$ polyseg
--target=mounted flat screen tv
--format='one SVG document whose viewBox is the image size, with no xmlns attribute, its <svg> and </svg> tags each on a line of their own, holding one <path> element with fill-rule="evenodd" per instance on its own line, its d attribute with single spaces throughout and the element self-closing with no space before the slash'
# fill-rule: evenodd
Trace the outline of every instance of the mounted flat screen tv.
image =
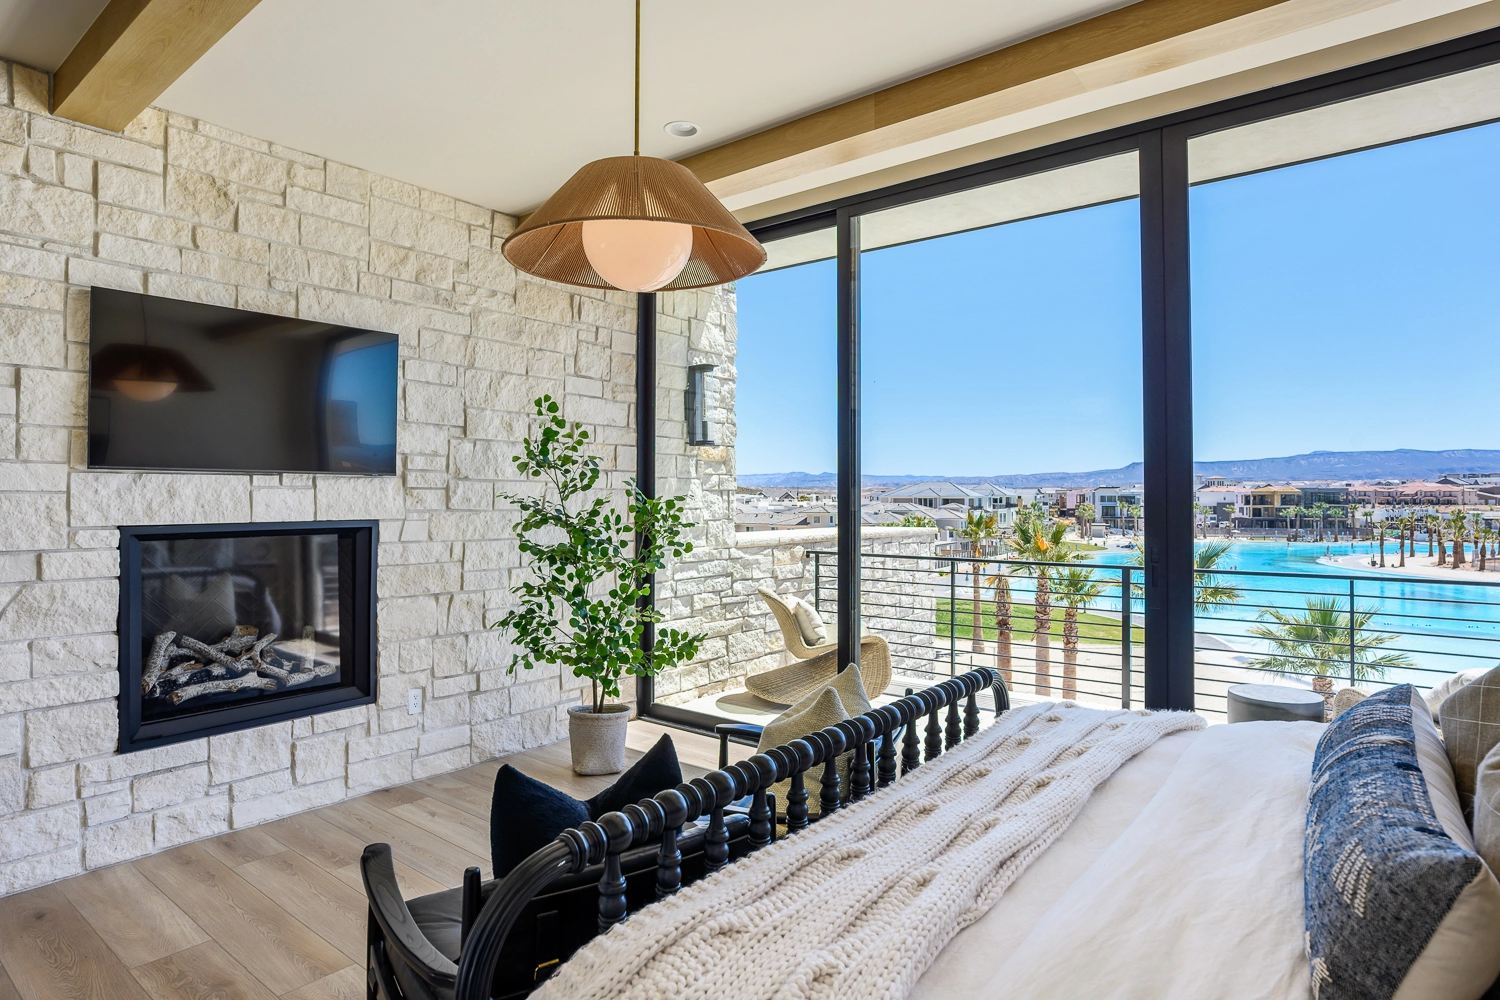
<svg viewBox="0 0 1500 1000">
<path fill-rule="evenodd" d="M 301 472 L 395 475 L 397 372 L 397 337 L 391 334 L 95 287 L 91 289 L 88 463 L 91 468 L 188 471 Z"/>
</svg>

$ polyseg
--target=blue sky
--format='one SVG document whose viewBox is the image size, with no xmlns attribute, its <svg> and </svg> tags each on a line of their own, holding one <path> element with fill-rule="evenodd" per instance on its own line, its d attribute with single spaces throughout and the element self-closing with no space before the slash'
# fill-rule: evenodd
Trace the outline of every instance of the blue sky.
<svg viewBox="0 0 1500 1000">
<path fill-rule="evenodd" d="M 1205 460 L 1256 458 L 1310 451 L 1403 448 L 1500 448 L 1500 423 L 1487 413 L 1493 395 L 1483 378 L 1500 344 L 1500 192 L 1493 165 L 1500 160 L 1499 124 L 1203 185 L 1192 190 L 1196 455 Z M 1112 468 L 1141 459 L 1138 206 L 1131 200 L 868 253 L 863 260 L 864 465 L 867 474 L 982 475 Z M 738 284 L 738 469 L 742 474 L 835 469 L 833 262 L 825 261 L 744 279 Z"/>
</svg>

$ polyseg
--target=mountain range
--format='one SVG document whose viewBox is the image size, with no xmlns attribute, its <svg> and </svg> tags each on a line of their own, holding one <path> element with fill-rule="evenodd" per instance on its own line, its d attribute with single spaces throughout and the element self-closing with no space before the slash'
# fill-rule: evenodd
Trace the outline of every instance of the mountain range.
<svg viewBox="0 0 1500 1000">
<path fill-rule="evenodd" d="M 1195 472 L 1205 476 L 1221 476 L 1227 479 L 1273 481 L 1335 479 L 1341 480 L 1432 479 L 1446 473 L 1500 471 L 1500 450 L 1462 449 L 1440 450 L 1399 449 L 1384 451 L 1318 451 L 1292 456 L 1239 460 L 1194 462 Z M 1008 487 L 1046 487 L 1138 484 L 1143 479 L 1143 463 L 1138 462 L 1112 469 L 982 476 L 922 475 L 864 475 L 865 486 L 899 486 L 937 480 L 966 484 L 988 483 Z M 832 488 L 837 485 L 837 473 L 790 472 L 738 475 L 738 485 L 747 487 Z"/>
</svg>

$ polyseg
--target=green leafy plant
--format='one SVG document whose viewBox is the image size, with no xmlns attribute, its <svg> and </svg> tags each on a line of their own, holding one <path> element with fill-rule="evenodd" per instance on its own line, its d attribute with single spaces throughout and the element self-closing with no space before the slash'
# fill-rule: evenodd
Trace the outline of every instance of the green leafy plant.
<svg viewBox="0 0 1500 1000">
<path fill-rule="evenodd" d="M 490 627 L 512 631 L 521 650 L 513 656 L 508 671 L 554 662 L 591 681 L 593 712 L 603 712 L 605 698 L 619 697 L 621 676 L 650 676 L 694 658 L 706 636 L 669 628 L 660 630 L 650 651 L 641 649 L 645 625 L 662 621 L 663 615 L 649 605 L 651 574 L 664 569 L 668 553 L 676 559 L 693 550 L 683 534 L 694 525 L 682 518 L 685 497 L 648 498 L 633 480 L 626 482 L 627 504 L 623 517 L 606 494 L 586 498 L 601 478 L 599 459 L 584 452 L 590 434 L 579 424 L 566 421 L 550 394 L 535 400 L 538 427 L 523 443 L 523 453 L 511 459 L 521 477 L 543 480 L 543 490 L 537 495 L 497 494 L 520 509 L 519 548 L 535 579 L 523 581 L 512 589 L 520 603 Z"/>
</svg>

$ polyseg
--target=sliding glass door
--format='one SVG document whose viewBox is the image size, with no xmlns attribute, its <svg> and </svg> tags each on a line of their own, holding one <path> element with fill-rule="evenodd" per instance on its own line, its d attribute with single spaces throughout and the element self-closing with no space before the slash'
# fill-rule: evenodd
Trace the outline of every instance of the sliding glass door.
<svg viewBox="0 0 1500 1000">
<path fill-rule="evenodd" d="M 1084 703 L 1201 710 L 1222 721 L 1233 685 L 1272 684 L 1290 699 L 1409 680 L 1424 687 L 1500 655 L 1500 441 L 1486 380 L 1500 329 L 1491 291 L 1499 265 L 1500 195 L 1492 177 L 1500 139 L 1500 32 L 1490 32 L 1302 82 L 795 211 L 753 224 L 772 260 L 725 299 L 738 324 L 712 350 L 689 318 L 659 341 L 675 360 L 657 378 L 660 487 L 695 496 L 712 553 L 673 568 L 657 593 L 668 620 L 706 632 L 705 656 L 643 698 L 646 714 L 669 702 L 677 721 L 774 715 L 783 704 L 754 696 L 752 677 L 809 662 L 833 643 L 839 664 L 865 663 L 873 643 L 885 646 L 893 672 L 876 699 L 980 665 L 998 666 L 1018 700 L 1072 697 Z M 683 391 L 697 364 L 715 363 L 722 453 L 677 439 Z"/>
<path fill-rule="evenodd" d="M 999 667 L 1018 702 L 1064 697 L 1108 706 L 1140 701 L 1139 678 L 1129 675 L 1142 632 L 1123 626 L 1130 577 L 1139 582 L 1142 483 L 1140 210 L 1138 156 L 1130 151 L 874 211 L 861 217 L 861 427 L 864 476 L 861 611 L 865 641 L 886 644 L 895 668 L 892 691 L 927 684 L 977 666 Z"/>
<path fill-rule="evenodd" d="M 1500 467 L 1500 422 L 1495 421 L 1488 375 L 1500 336 L 1494 291 L 1500 268 L 1500 193 L 1493 166 L 1500 158 L 1500 124 L 1473 124 L 1500 118 L 1500 67 L 1491 66 L 1198 136 L 1190 141 L 1195 447 L 1199 528 L 1195 663 L 1198 709 L 1220 714 L 1231 684 L 1269 682 L 1323 693 L 1407 681 L 1427 688 L 1464 669 L 1491 665 L 1500 654 L 1500 598 L 1489 556 L 1498 520 L 1486 487 Z"/>
<path fill-rule="evenodd" d="M 818 566 L 802 558 L 804 548 L 834 549 L 837 480 L 833 231 L 825 227 L 767 243 L 768 264 L 724 294 L 723 305 L 733 313 L 716 324 L 695 309 L 663 309 L 658 331 L 656 490 L 660 496 L 686 495 L 694 528 L 694 551 L 674 563 L 657 585 L 657 607 L 665 617 L 660 626 L 704 634 L 703 650 L 691 664 L 656 678 L 652 698 L 667 715 L 708 725 L 721 722 L 763 723 L 782 709 L 746 691 L 746 678 L 790 667 L 826 653 L 837 619 L 836 604 L 819 585 Z M 796 614 L 798 601 L 817 608 L 824 620 Z"/>
</svg>

